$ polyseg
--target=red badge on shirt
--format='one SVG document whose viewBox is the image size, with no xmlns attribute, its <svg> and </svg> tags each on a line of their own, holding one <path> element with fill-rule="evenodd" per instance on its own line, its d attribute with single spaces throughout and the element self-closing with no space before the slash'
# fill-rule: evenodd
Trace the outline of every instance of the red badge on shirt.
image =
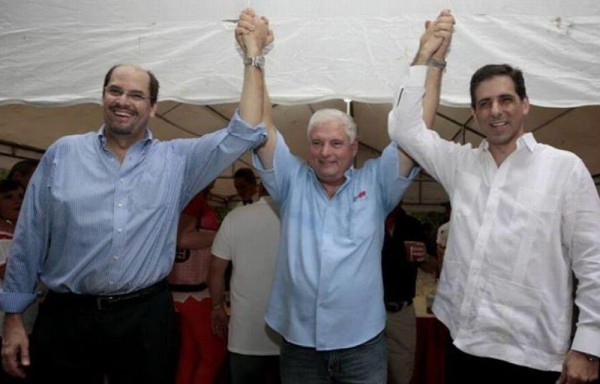
<svg viewBox="0 0 600 384">
<path fill-rule="evenodd" d="M 357 196 L 354 197 L 353 201 L 358 201 L 356 200 L 362 199 L 366 197 L 367 193 L 364 189 L 363 191 L 360 191 Z"/>
</svg>

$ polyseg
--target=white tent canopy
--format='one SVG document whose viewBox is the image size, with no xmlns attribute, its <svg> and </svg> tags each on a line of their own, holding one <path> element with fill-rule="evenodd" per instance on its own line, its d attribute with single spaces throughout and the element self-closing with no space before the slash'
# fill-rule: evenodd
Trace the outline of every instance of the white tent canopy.
<svg viewBox="0 0 600 384">
<path fill-rule="evenodd" d="M 382 149 L 388 141 L 385 126 L 389 103 L 415 52 L 425 19 L 434 19 L 442 8 L 451 8 L 458 22 L 443 85 L 442 108 L 435 124 L 445 138 L 477 144 L 482 137 L 468 115 L 468 84 L 471 74 L 483 64 L 508 62 L 524 70 L 530 100 L 536 107 L 528 124 L 540 141 L 576 152 L 595 175 L 600 173 L 600 160 L 595 152 L 600 139 L 596 125 L 600 118 L 600 7 L 598 0 L 506 0 L 491 3 L 471 0 L 399 0 L 343 1 L 321 0 L 255 0 L 249 5 L 269 18 L 277 40 L 267 58 L 267 82 L 275 107 L 275 120 L 298 155 L 306 153 L 304 129 L 310 112 L 325 105 L 346 109 L 349 105 L 341 100 L 352 100 L 352 112 L 358 124 L 363 151 L 359 163 Z M 9 147 L 13 142 L 43 149 L 61 135 L 98 129 L 102 119 L 98 107 L 104 73 L 115 63 L 136 63 L 153 71 L 161 82 L 159 117 L 151 125 L 160 139 L 197 136 L 223 126 L 239 98 L 242 81 L 242 65 L 233 40 L 234 19 L 249 2 L 234 1 L 178 0 L 171 1 L 141 0 L 120 1 L 58 0 L 0 0 L 0 139 Z M 434 193 L 432 201 L 444 199 Z"/>
</svg>

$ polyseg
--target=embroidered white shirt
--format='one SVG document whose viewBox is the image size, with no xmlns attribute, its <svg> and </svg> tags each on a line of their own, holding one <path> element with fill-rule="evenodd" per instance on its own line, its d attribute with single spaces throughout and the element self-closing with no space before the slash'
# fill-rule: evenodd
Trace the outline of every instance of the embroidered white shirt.
<svg viewBox="0 0 600 384">
<path fill-rule="evenodd" d="M 485 139 L 478 148 L 442 140 L 436 132 L 427 130 L 421 119 L 422 96 L 426 67 L 412 67 L 407 85 L 401 90 L 397 106 L 389 115 L 390 135 L 418 164 L 443 185 L 450 197 L 453 210 L 443 268 L 433 309 L 436 316 L 449 327 L 455 346 L 469 354 L 494 358 L 537 369 L 560 371 L 566 353 L 570 348 L 600 356 L 600 200 L 592 179 L 583 162 L 572 153 L 538 143 L 530 132 L 519 138 L 516 150 L 498 168 L 488 149 Z M 579 282 L 575 300 L 580 312 L 571 346 L 574 280 L 571 271 Z"/>
</svg>

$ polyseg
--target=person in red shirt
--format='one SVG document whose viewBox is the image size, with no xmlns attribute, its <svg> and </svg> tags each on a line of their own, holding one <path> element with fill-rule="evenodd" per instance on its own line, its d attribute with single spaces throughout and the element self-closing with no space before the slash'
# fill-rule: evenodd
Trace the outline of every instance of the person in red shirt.
<svg viewBox="0 0 600 384">
<path fill-rule="evenodd" d="M 212 302 L 207 288 L 206 279 L 210 265 L 212 243 L 220 224 L 216 212 L 207 202 L 207 197 L 215 182 L 213 182 L 190 201 L 181 214 L 179 222 L 176 259 L 168 280 L 173 296 L 180 321 L 181 339 L 180 353 L 175 384 L 208 384 L 216 381 L 223 369 L 227 354 L 226 341 L 214 336 L 211 331 L 211 318 Z"/>
</svg>

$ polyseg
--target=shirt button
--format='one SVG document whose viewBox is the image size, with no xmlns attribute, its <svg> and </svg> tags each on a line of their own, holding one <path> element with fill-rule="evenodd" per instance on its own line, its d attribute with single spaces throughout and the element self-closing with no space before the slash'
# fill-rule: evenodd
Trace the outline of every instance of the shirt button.
<svg viewBox="0 0 600 384">
<path fill-rule="evenodd" d="M 119 258 L 119 256 L 115 255 L 114 254 L 113 259 L 118 260 Z"/>
<path fill-rule="evenodd" d="M 121 227 L 120 229 L 119 227 L 117 230 L 118 233 L 121 233 L 122 231 Z"/>
<path fill-rule="evenodd" d="M 122 203 L 118 203 L 117 205 L 118 207 L 122 207 L 124 205 Z"/>
</svg>

